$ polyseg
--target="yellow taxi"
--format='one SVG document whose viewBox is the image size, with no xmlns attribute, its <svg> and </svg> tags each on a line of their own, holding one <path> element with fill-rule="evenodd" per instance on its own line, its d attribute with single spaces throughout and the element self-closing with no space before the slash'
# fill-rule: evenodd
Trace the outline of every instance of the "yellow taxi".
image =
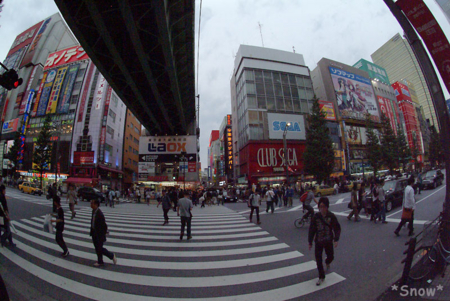
<svg viewBox="0 0 450 301">
<path fill-rule="evenodd" d="M 19 189 L 22 193 L 26 193 L 30 194 L 37 195 L 41 196 L 43 193 L 41 189 L 35 184 L 28 182 L 23 182 L 23 183 L 19 185 Z"/>
<path fill-rule="evenodd" d="M 315 196 L 319 197 L 328 195 L 332 195 L 336 194 L 334 188 L 327 185 L 318 185 L 320 186 L 316 186 L 315 195 Z"/>
</svg>

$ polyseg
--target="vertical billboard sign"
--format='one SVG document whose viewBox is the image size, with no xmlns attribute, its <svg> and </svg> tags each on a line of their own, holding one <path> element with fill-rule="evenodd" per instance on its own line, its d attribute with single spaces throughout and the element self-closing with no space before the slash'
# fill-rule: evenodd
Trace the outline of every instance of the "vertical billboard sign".
<svg viewBox="0 0 450 301">
<path fill-rule="evenodd" d="M 56 70 L 50 70 L 47 75 L 46 77 L 44 86 L 39 101 L 36 116 L 44 116 L 46 113 L 47 105 L 53 85 L 57 73 Z"/>
<path fill-rule="evenodd" d="M 337 103 L 341 118 L 346 119 L 355 119 L 364 120 L 367 113 L 369 113 L 372 120 L 379 123 L 380 117 L 377 104 L 370 80 L 359 75 L 332 67 L 329 67 L 330 73 L 335 91 Z"/>
<path fill-rule="evenodd" d="M 43 77 L 40 84 L 39 89 L 37 93 L 33 109 L 31 113 L 31 117 L 35 117 L 37 112 L 40 98 L 42 94 L 43 88 L 46 81 L 46 79 L 48 72 L 44 72 Z"/>
<path fill-rule="evenodd" d="M 232 134 L 232 128 L 230 127 L 226 127 L 225 149 L 225 155 L 226 173 L 227 175 L 232 174 L 233 166 L 233 153 Z"/>
<path fill-rule="evenodd" d="M 70 100 L 73 88 L 76 78 L 77 74 L 80 64 L 75 64 L 70 66 L 69 67 L 68 72 L 62 88 L 62 92 L 63 94 L 59 97 L 61 98 L 58 103 L 58 107 L 57 111 L 59 114 L 68 113 L 70 104 Z"/>
<path fill-rule="evenodd" d="M 106 137 L 106 126 L 108 113 L 110 100 L 112 92 L 112 88 L 109 86 L 108 88 L 106 100 L 105 102 L 104 113 L 102 117 L 102 136 L 104 132 L 105 134 L 105 136 L 103 140 L 102 138 L 100 142 L 99 151 L 100 161 L 103 161 L 105 149 Z"/>
<path fill-rule="evenodd" d="M 32 82 L 33 82 L 36 71 L 38 67 L 38 65 L 34 66 L 28 82 L 26 90 L 27 92 L 26 96 L 22 101 L 20 105 L 19 114 L 20 115 L 24 114 L 27 103 L 29 97 L 27 96 L 30 94 Z"/>
<path fill-rule="evenodd" d="M 98 80 L 98 84 L 96 92 L 94 98 L 94 106 L 96 110 L 99 110 L 101 107 L 102 102 L 105 88 L 106 86 L 106 79 L 102 76 L 104 75 L 99 74 Z"/>
<path fill-rule="evenodd" d="M 59 69 L 58 69 L 55 81 L 48 103 L 46 111 L 46 114 L 52 114 L 56 113 L 56 111 L 59 95 L 60 97 L 61 90 L 66 73 L 67 73 L 68 67 L 64 67 Z"/>
<path fill-rule="evenodd" d="M 84 111 L 89 90 L 91 81 L 92 80 L 92 76 L 95 66 L 91 61 L 89 65 L 89 69 L 84 86 L 84 87 L 81 98 L 79 102 L 78 117 L 77 122 L 81 122 L 83 121 Z"/>
<path fill-rule="evenodd" d="M 446 37 L 438 23 L 426 5 L 422 0 L 398 0 L 396 3 L 401 9 L 424 41 L 428 50 L 432 57 L 434 62 L 438 69 L 448 91 L 450 91 L 450 61 L 449 54 L 450 46 Z"/>
<path fill-rule="evenodd" d="M 382 96 L 377 96 L 378 98 L 378 102 L 380 106 L 380 110 L 384 113 L 389 120 L 390 122 L 391 127 L 395 134 L 396 136 L 397 134 L 397 128 L 395 120 L 393 110 L 392 112 L 392 107 L 389 99 L 381 97 Z"/>
<path fill-rule="evenodd" d="M 333 103 L 328 101 L 318 100 L 319 104 L 320 110 L 324 112 L 326 116 L 325 117 L 326 120 L 335 121 L 336 121 L 336 117 Z"/>
</svg>

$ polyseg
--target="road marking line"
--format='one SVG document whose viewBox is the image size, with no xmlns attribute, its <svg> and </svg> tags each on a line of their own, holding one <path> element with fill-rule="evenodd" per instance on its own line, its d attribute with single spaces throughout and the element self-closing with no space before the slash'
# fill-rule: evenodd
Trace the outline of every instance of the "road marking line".
<svg viewBox="0 0 450 301">
<path fill-rule="evenodd" d="M 187 244 L 179 241 L 169 242 L 155 242 L 137 241 L 120 239 L 108 238 L 108 242 L 126 245 L 144 246 L 151 247 L 162 247 L 185 248 L 197 248 L 212 247 L 229 246 L 246 245 L 276 241 L 278 241 L 277 237 L 271 236 L 271 237 L 231 241 L 213 242 L 201 242 L 191 241 Z M 54 235 L 23 224 L 15 221 L 16 226 L 31 232 L 54 240 Z M 65 238 L 66 242 L 86 247 L 92 247 L 92 244 L 69 238 Z M 127 253 L 128 249 L 120 247 L 113 247 L 110 249 L 123 253 Z M 88 235 L 74 234 L 74 236 L 90 240 L 91 239 Z"/>
<path fill-rule="evenodd" d="M 342 198 L 338 200 L 335 204 L 341 204 L 344 200 L 346 198 Z"/>
<path fill-rule="evenodd" d="M 177 300 L 192 300 L 192 298 L 185 299 L 180 297 L 172 298 L 164 298 L 160 297 L 136 295 L 124 293 L 103 289 L 77 282 L 73 280 L 48 271 L 32 263 L 27 261 L 9 250 L 5 249 L 1 251 L 4 256 L 17 265 L 30 273 L 43 280 L 67 291 L 87 298 L 94 296 L 97 300 L 104 301 L 127 300 L 131 301 L 144 300 L 160 301 Z M 345 280 L 345 278 L 335 273 L 330 273 L 327 277 L 325 282 L 320 286 L 315 285 L 315 279 L 310 280 L 293 285 L 272 290 L 240 295 L 219 297 L 203 298 L 201 300 L 222 301 L 236 300 L 236 296 L 239 296 L 239 300 L 256 300 L 265 301 L 284 300 L 296 298 L 303 295 L 309 294 Z M 211 277 L 212 279 L 221 279 L 218 277 Z M 186 278 L 181 279 L 186 280 Z"/>
<path fill-rule="evenodd" d="M 286 211 L 288 212 L 298 210 L 302 208 L 303 206 L 303 204 L 292 208 Z"/>
</svg>

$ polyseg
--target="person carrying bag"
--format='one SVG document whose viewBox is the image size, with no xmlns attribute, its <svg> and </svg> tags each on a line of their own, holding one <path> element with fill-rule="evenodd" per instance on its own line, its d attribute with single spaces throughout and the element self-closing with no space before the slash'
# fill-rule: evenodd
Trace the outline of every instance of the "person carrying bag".
<svg viewBox="0 0 450 301">
<path fill-rule="evenodd" d="M 414 188 L 412 186 L 414 183 L 414 178 L 411 176 L 408 180 L 408 185 L 405 189 L 404 193 L 403 208 L 401 220 L 397 228 L 394 232 L 395 236 L 399 236 L 399 232 L 400 230 L 406 222 L 409 222 L 408 226 L 409 232 L 409 236 L 412 236 L 414 233 L 413 222 L 414 218 L 415 202 Z"/>
</svg>

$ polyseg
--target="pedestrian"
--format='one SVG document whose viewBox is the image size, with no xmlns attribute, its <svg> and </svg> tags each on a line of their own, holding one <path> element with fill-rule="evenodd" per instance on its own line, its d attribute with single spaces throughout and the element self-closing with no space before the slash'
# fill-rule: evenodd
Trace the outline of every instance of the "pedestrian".
<svg viewBox="0 0 450 301">
<path fill-rule="evenodd" d="M 140 203 L 141 193 L 140 194 L 140 190 L 138 187 L 136 190 L 136 199 L 137 203 Z"/>
<path fill-rule="evenodd" d="M 291 207 L 293 206 L 293 199 L 294 191 L 292 187 L 288 187 L 287 190 L 287 198 L 288 206 Z"/>
<path fill-rule="evenodd" d="M 257 223 L 257 224 L 261 224 L 260 220 L 259 211 L 259 207 L 261 204 L 260 192 L 259 190 L 255 190 L 255 192 L 250 195 L 249 200 L 251 207 L 250 218 L 250 222 L 252 222 L 253 212 L 256 211 Z"/>
<path fill-rule="evenodd" d="M 354 214 L 354 221 L 356 222 L 360 222 L 360 220 L 358 212 L 358 195 L 357 184 L 358 183 L 354 182 L 351 194 L 351 200 L 349 206 L 352 210 L 347 217 L 348 221 L 349 219 L 349 222 Z"/>
<path fill-rule="evenodd" d="M 184 195 L 184 197 L 179 199 L 178 202 L 177 211 L 177 215 L 180 216 L 181 221 L 181 225 L 180 240 L 182 240 L 184 235 L 185 226 L 187 225 L 187 240 L 190 240 L 192 238 L 191 233 L 191 227 L 192 213 L 191 211 L 193 207 L 192 201 L 188 198 L 188 194 L 185 190 Z"/>
<path fill-rule="evenodd" d="M 304 203 L 303 204 L 303 210 L 307 210 L 308 211 L 303 217 L 304 220 L 307 220 L 308 217 L 314 215 L 314 210 L 312 206 L 311 207 L 311 202 L 313 201 L 317 204 L 318 204 L 317 200 L 315 198 L 315 193 L 316 187 L 312 185 L 309 190 Z"/>
<path fill-rule="evenodd" d="M 100 203 L 99 199 L 92 199 L 90 204 L 92 209 L 92 213 L 90 233 L 92 237 L 93 242 L 97 256 L 97 261 L 94 265 L 95 267 L 104 266 L 103 258 L 103 254 L 104 255 L 113 261 L 114 264 L 117 264 L 117 258 L 115 253 L 110 252 L 105 248 L 103 246 L 106 241 L 107 226 L 104 215 L 99 207 Z"/>
<path fill-rule="evenodd" d="M 367 218 L 368 216 L 368 211 L 366 201 L 366 197 L 365 184 L 366 183 L 362 182 L 359 190 L 358 191 L 358 200 L 359 204 L 358 205 L 359 215 L 361 211 L 363 207 Z"/>
<path fill-rule="evenodd" d="M 10 219 L 8 207 L 6 199 L 6 188 L 3 184 L 1 185 L 0 186 L 0 218 L 3 222 L 3 225 L 0 224 L 0 234 L 3 230 L 4 233 L 1 236 L 1 247 L 4 247 L 6 245 L 6 241 L 8 240 L 11 247 L 15 247 L 16 245 L 17 244 L 13 243 L 12 235 L 10 227 Z"/>
<path fill-rule="evenodd" d="M 333 189 L 334 187 L 334 193 L 336 196 L 339 192 L 339 185 L 336 183 L 338 182 L 335 183 Z"/>
<path fill-rule="evenodd" d="M 265 195 L 266 203 L 266 213 L 270 212 L 269 211 L 270 208 L 271 210 L 272 215 L 274 212 L 274 203 L 275 195 L 271 187 L 272 186 L 268 186 L 268 189 Z"/>
<path fill-rule="evenodd" d="M 414 179 L 411 175 L 407 182 L 408 184 L 406 188 L 405 188 L 403 204 L 403 210 L 401 220 L 397 228 L 394 232 L 396 236 L 399 236 L 399 232 L 400 230 L 406 222 L 409 222 L 408 226 L 409 232 L 409 236 L 412 236 L 414 233 L 413 222 L 414 218 L 415 202 L 416 204 L 415 199 L 414 190 L 412 186 L 414 183 Z"/>
<path fill-rule="evenodd" d="M 380 209 L 374 221 L 374 223 L 377 223 L 377 219 L 381 220 L 383 224 L 387 224 L 388 223 L 386 220 L 386 203 L 384 187 L 384 180 L 382 180 L 381 179 L 380 184 L 378 187 L 378 198 Z"/>
<path fill-rule="evenodd" d="M 224 205 L 224 203 L 226 200 L 228 196 L 228 193 L 226 189 L 224 188 L 223 192 L 222 205 Z"/>
<path fill-rule="evenodd" d="M 147 189 L 147 191 L 145 193 L 146 200 L 147 202 L 148 207 L 150 203 L 151 193 L 149 189 Z"/>
<path fill-rule="evenodd" d="M 334 258 L 334 248 L 337 248 L 339 239 L 340 238 L 341 228 L 336 216 L 328 210 L 329 206 L 329 201 L 327 197 L 321 197 L 318 202 L 319 212 L 314 215 L 310 225 L 308 238 L 309 250 L 311 250 L 313 242 L 315 243 L 315 257 L 319 274 L 319 278 L 316 284 L 318 286 L 324 282 L 325 278 L 325 274 L 322 257 L 323 252 L 325 249 L 326 259 L 325 261 L 327 270 L 328 271 Z"/>
<path fill-rule="evenodd" d="M 372 193 L 371 212 L 370 222 L 371 221 L 375 221 L 377 215 L 379 210 L 378 193 L 378 181 L 374 178 L 373 182 Z"/>
<path fill-rule="evenodd" d="M 109 203 L 110 207 L 113 207 L 114 209 L 114 203 L 115 193 L 113 189 L 110 189 L 108 195 Z"/>
<path fill-rule="evenodd" d="M 424 189 L 422 188 L 423 182 L 422 173 L 419 173 L 418 175 L 417 182 L 417 186 L 418 194 L 421 194 L 421 191 Z"/>
<path fill-rule="evenodd" d="M 162 203 L 163 212 L 164 220 L 163 226 L 167 224 L 169 224 L 169 220 L 168 213 L 171 208 L 171 201 L 167 194 L 166 193 L 165 189 L 162 193 L 162 196 L 157 206 L 158 208 L 161 203 Z"/>
<path fill-rule="evenodd" d="M 63 252 L 61 255 L 63 257 L 67 257 L 69 254 L 69 252 L 63 237 L 64 225 L 65 225 L 64 216 L 64 212 L 61 206 L 61 200 L 59 196 L 56 196 L 53 200 L 57 209 L 57 218 L 53 220 L 51 220 L 52 224 L 53 222 L 57 223 L 55 227 L 56 231 L 55 239 L 59 246 L 62 248 Z"/>
<path fill-rule="evenodd" d="M 71 219 L 73 219 L 76 215 L 76 213 L 74 207 L 76 202 L 77 196 L 76 197 L 75 187 L 72 185 L 70 185 L 69 190 L 67 196 L 67 200 L 69 203 L 69 208 L 72 214 Z"/>
</svg>

